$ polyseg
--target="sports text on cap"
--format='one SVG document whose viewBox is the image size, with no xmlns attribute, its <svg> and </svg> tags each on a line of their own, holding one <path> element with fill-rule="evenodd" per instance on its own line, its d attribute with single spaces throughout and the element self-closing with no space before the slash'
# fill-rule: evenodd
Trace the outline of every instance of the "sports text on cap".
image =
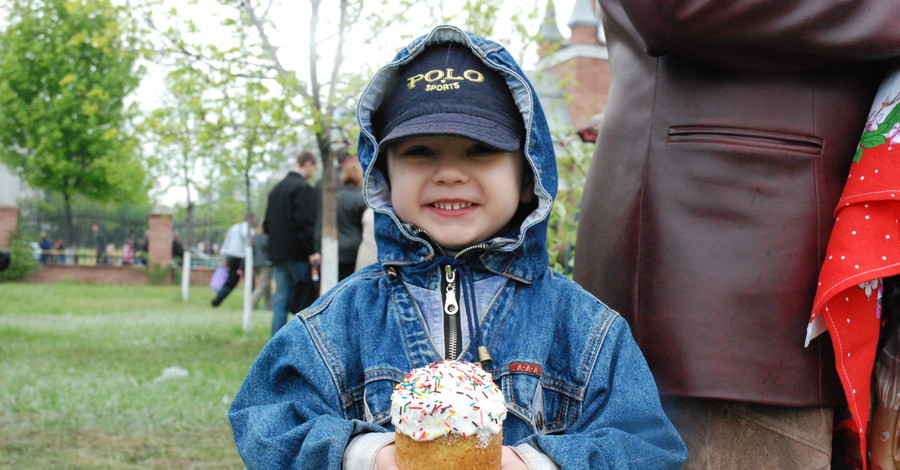
<svg viewBox="0 0 900 470">
<path fill-rule="evenodd" d="M 491 68 L 463 44 L 446 43 L 427 47 L 401 68 L 386 97 L 373 116 L 373 126 L 380 145 L 416 135 L 446 135 L 464 137 L 504 151 L 517 150 L 524 135 L 524 126 L 521 115 L 503 76 Z"/>
</svg>

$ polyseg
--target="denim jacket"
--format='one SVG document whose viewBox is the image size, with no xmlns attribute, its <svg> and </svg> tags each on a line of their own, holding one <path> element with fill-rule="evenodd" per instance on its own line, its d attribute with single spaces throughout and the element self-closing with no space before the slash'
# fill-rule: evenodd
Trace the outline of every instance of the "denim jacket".
<svg viewBox="0 0 900 470">
<path fill-rule="evenodd" d="M 460 261 L 473 281 L 499 276 L 506 280 L 488 304 L 476 306 L 482 319 L 477 327 L 477 344 L 471 339 L 464 343 L 460 360 L 478 362 L 477 345 L 487 346 L 493 359 L 484 366 L 503 391 L 509 410 L 503 429 L 504 446 L 528 446 L 564 469 L 678 469 L 687 457 L 684 444 L 662 410 L 653 378 L 623 319 L 568 278 L 549 269 L 545 235 L 557 183 L 555 156 L 548 126 L 534 90 L 510 55 L 498 44 L 445 25 L 414 41 L 376 74 L 361 96 L 358 112 L 361 130 L 358 155 L 365 172 L 365 198 L 375 213 L 375 229 L 379 263 L 366 267 L 338 284 L 276 334 L 260 353 L 228 412 L 238 448 L 248 468 L 340 468 L 349 441 L 363 433 L 385 433 L 393 431 L 390 419 L 391 392 L 407 372 L 442 358 L 429 335 L 414 290 L 440 288 L 439 270 L 434 264 L 436 249 L 413 227 L 400 222 L 391 208 L 389 190 L 375 157 L 381 158 L 370 120 L 400 67 L 426 45 L 450 41 L 464 44 L 505 77 L 526 124 L 525 157 L 534 175 L 535 206 L 516 226 L 483 243 L 479 249 Z"/>
</svg>

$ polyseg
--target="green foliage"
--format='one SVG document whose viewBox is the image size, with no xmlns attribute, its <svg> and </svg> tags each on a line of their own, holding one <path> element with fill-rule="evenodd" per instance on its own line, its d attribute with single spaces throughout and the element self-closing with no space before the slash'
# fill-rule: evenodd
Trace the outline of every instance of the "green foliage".
<svg viewBox="0 0 900 470">
<path fill-rule="evenodd" d="M 145 123 L 156 149 L 150 157 L 157 180 L 172 179 L 190 194 L 200 194 L 197 210 L 206 203 L 218 205 L 217 214 L 196 217 L 198 223 L 226 220 L 237 202 L 260 213 L 260 174 L 269 174 L 282 160 L 281 150 L 290 145 L 317 149 L 323 164 L 323 239 L 336 231 L 333 215 L 332 156 L 344 149 L 353 149 L 360 133 L 354 115 L 359 95 L 377 67 L 381 66 L 407 41 L 441 23 L 452 23 L 505 44 L 520 61 L 536 47 L 537 23 L 544 10 L 535 2 L 511 2 L 504 0 L 468 0 L 461 2 L 390 0 L 324 2 L 320 0 L 293 2 L 301 11 L 299 17 L 289 19 L 273 17 L 286 2 L 255 0 L 192 0 L 182 4 L 151 0 L 138 0 L 146 16 L 163 17 L 168 27 L 151 26 L 161 45 L 155 52 L 155 59 L 167 67 L 168 97 Z M 307 31 L 306 61 L 293 70 L 286 67 L 287 53 L 269 41 L 284 24 Z M 220 29 L 230 36 L 212 45 L 188 13 L 200 7 L 217 11 Z M 347 55 L 377 47 L 379 56 L 349 64 Z M 194 220 L 189 211 L 182 220 Z"/>
<path fill-rule="evenodd" d="M 221 173 L 217 171 L 213 163 L 213 155 L 217 152 L 216 148 L 222 145 L 221 137 L 213 125 L 206 119 L 210 105 L 204 97 L 209 92 L 211 84 L 203 70 L 191 66 L 189 61 L 180 58 L 176 62 L 180 66 L 169 72 L 165 80 L 168 92 L 162 99 L 162 105 L 145 116 L 139 128 L 150 151 L 147 159 L 148 169 L 157 182 L 157 189 L 163 191 L 176 187 L 184 188 L 185 206 L 190 209 L 184 220 L 183 241 L 189 245 L 194 244 L 194 202 L 202 189 L 214 186 Z"/>
<path fill-rule="evenodd" d="M 566 144 L 557 147 L 557 162 L 559 177 L 559 189 L 550 218 L 547 240 L 551 268 L 570 276 L 574 263 L 575 249 L 577 241 L 577 230 L 580 207 L 586 175 L 589 167 L 594 146 L 582 142 L 563 139 L 556 139 Z"/>
<path fill-rule="evenodd" d="M 887 140 L 885 136 L 891 129 L 894 124 L 900 121 L 900 104 L 893 107 L 886 117 L 877 123 L 877 127 L 873 131 L 865 130 L 863 133 L 853 159 L 854 162 L 859 162 L 862 156 L 863 150 L 885 144 Z M 897 102 L 900 97 L 895 97 L 893 102 L 887 102 L 882 105 L 881 111 L 893 104 Z"/>
<path fill-rule="evenodd" d="M 497 16 L 500 10 L 500 5 L 495 1 L 473 0 L 466 0 L 463 10 L 468 14 L 464 23 L 465 29 L 477 35 L 485 37 L 492 37 L 494 25 L 497 20 Z"/>
<path fill-rule="evenodd" d="M 144 171 L 135 156 L 136 141 L 128 127 L 129 112 L 125 104 L 126 97 L 138 84 L 141 71 L 136 65 L 139 52 L 137 41 L 129 27 L 127 9 L 113 6 L 108 0 L 13 0 L 9 6 L 8 24 L 0 36 L 0 159 L 21 174 L 32 187 L 57 191 L 65 195 L 82 194 L 97 200 L 130 199 L 145 188 Z"/>
<path fill-rule="evenodd" d="M 165 285 L 178 285 L 180 282 L 180 270 L 176 269 L 174 265 L 165 265 L 153 264 L 146 268 L 149 284 L 154 286 Z"/>
<path fill-rule="evenodd" d="M 11 237 L 9 251 L 11 255 L 11 265 L 4 271 L 0 271 L 0 283 L 15 281 L 19 280 L 40 269 L 40 264 L 34 259 L 32 247 L 17 233 Z"/>
<path fill-rule="evenodd" d="M 154 33 L 162 36 L 164 46 L 156 51 L 156 57 L 167 63 L 166 92 L 161 105 L 145 118 L 140 128 L 153 151 L 149 159 L 151 171 L 159 181 L 167 182 L 171 188 L 183 187 L 189 209 L 209 203 L 216 206 L 227 226 L 243 217 L 248 208 L 252 208 L 258 177 L 278 168 L 285 146 L 296 141 L 298 118 L 289 113 L 294 90 L 282 84 L 296 82 L 290 80 L 291 76 L 277 72 L 261 41 L 256 36 L 251 12 L 242 2 L 221 2 L 229 6 L 220 22 L 232 36 L 227 40 L 210 45 L 202 35 L 197 35 L 192 21 L 183 15 L 181 9 L 191 9 L 191 4 L 171 9 L 166 18 L 174 26 Z M 203 216 L 188 210 L 184 218 L 184 241 L 193 245 L 195 220 Z"/>
</svg>

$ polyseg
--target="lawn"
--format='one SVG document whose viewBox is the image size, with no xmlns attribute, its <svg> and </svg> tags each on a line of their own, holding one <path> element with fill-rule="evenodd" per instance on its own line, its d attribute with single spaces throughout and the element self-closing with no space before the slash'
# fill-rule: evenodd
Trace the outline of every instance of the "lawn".
<svg viewBox="0 0 900 470">
<path fill-rule="evenodd" d="M 179 286 L 111 286 L 73 283 L 40 284 L 4 283 L 0 285 L 0 468 L 107 469 L 244 468 L 233 444 L 226 411 L 250 364 L 269 337 L 270 312 L 255 311 L 252 331 L 244 332 L 241 327 L 242 292 L 238 288 L 217 310 L 208 305 L 213 293 L 207 288 L 192 288 L 189 303 L 182 302 Z M 163 378 L 165 369 L 175 367 L 187 371 L 187 376 Z"/>
</svg>

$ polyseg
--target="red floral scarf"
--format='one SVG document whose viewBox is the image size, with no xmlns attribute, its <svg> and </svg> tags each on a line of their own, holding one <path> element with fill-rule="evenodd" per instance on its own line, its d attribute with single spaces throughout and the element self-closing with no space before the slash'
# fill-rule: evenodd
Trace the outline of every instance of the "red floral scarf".
<svg viewBox="0 0 900 470">
<path fill-rule="evenodd" d="M 852 417 L 852 426 L 859 439 L 860 455 L 866 455 L 866 435 L 870 404 L 871 378 L 881 322 L 882 279 L 900 273 L 900 103 L 900 66 L 889 75 L 880 88 L 851 167 L 843 193 L 834 214 L 835 222 L 819 277 L 819 281 L 807 335 L 807 343 L 827 328 L 834 346 L 836 365 Z M 869 465 L 863 458 L 862 466 L 865 470 Z"/>
</svg>

